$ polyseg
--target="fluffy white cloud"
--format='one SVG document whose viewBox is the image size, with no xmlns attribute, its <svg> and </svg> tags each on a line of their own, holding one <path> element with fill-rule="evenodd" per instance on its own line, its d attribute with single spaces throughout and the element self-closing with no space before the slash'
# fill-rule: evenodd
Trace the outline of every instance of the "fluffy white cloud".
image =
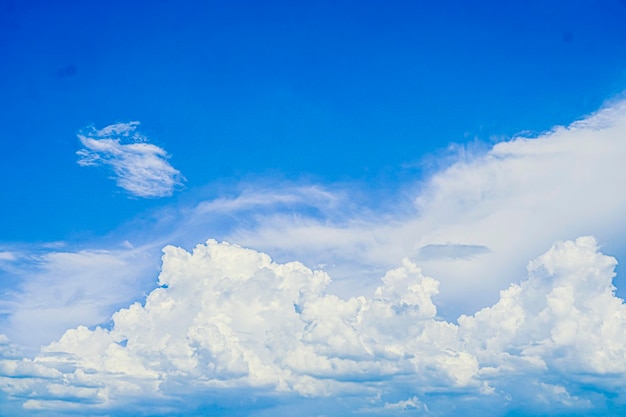
<svg viewBox="0 0 626 417">
<path fill-rule="evenodd" d="M 386 273 L 373 295 L 341 298 L 328 291 L 329 277 L 325 272 L 311 270 L 296 262 L 276 264 L 266 254 L 211 240 L 189 252 L 173 246 L 165 247 L 159 283 L 143 304 L 136 303 L 114 314 L 112 329 L 78 327 L 67 331 L 59 340 L 48 345 L 33 360 L 5 359 L 0 362 L 0 388 L 8 395 L 22 401 L 25 408 L 71 410 L 79 404 L 83 415 L 153 405 L 149 415 L 193 414 L 207 405 L 231 411 L 238 407 L 232 395 L 245 395 L 252 402 L 274 397 L 297 404 L 309 397 L 324 405 L 346 397 L 341 413 L 404 413 L 454 415 L 463 404 L 473 404 L 474 415 L 498 415 L 514 410 L 552 409 L 556 415 L 602 411 L 609 401 L 613 410 L 626 409 L 621 394 L 626 386 L 626 306 L 615 296 L 612 282 L 615 259 L 599 253 L 595 239 L 587 237 L 558 243 L 530 264 L 528 279 L 501 292 L 499 302 L 472 315 L 460 317 L 457 324 L 438 319 L 433 299 L 440 284 L 409 261 Z M 177 404 L 177 411 L 159 409 L 163 401 Z"/>
<path fill-rule="evenodd" d="M 568 373 L 576 371 L 590 373 L 626 373 L 626 306 L 613 294 L 615 289 L 612 282 L 615 259 L 598 253 L 595 240 L 591 238 L 579 238 L 574 242 L 570 241 L 557 244 L 548 252 L 529 264 L 529 279 L 519 285 L 514 284 L 500 293 L 500 300 L 494 306 L 482 310 L 471 317 L 463 316 L 458 319 L 465 342 L 489 357 L 500 355 L 524 358 L 542 367 L 548 367 Z M 497 358 L 494 362 L 503 363 L 505 358 Z"/>
<path fill-rule="evenodd" d="M 110 125 L 100 130 L 93 128 L 79 134 L 78 137 L 84 148 L 77 152 L 79 166 L 107 166 L 111 168 L 114 174 L 117 185 L 136 197 L 152 198 L 170 196 L 176 187 L 181 185 L 183 180 L 181 173 L 167 162 L 169 156 L 165 150 L 155 145 L 147 143 L 147 138 L 135 131 L 140 122 L 130 122 Z"/>
</svg>

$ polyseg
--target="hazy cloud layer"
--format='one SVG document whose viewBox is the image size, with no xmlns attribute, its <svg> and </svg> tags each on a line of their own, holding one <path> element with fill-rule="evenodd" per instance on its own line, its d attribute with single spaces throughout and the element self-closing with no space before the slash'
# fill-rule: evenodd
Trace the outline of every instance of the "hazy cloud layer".
<svg viewBox="0 0 626 417">
<path fill-rule="evenodd" d="M 147 138 L 136 131 L 139 122 L 111 124 L 100 130 L 92 128 L 80 133 L 78 137 L 84 148 L 76 152 L 79 157 L 78 164 L 82 166 L 105 166 L 111 169 L 118 186 L 124 189 L 134 196 L 146 198 L 154 198 L 170 196 L 176 187 L 181 185 L 183 180 L 181 173 L 169 164 L 167 152 L 163 149 L 147 142 Z"/>
<path fill-rule="evenodd" d="M 296 263 L 276 264 L 266 254 L 211 240 L 189 252 L 176 247 L 165 247 L 159 285 L 142 304 L 137 303 L 114 314 L 112 329 L 77 327 L 46 347 L 33 360 L 13 358 L 7 354 L 0 362 L 0 389 L 27 408 L 66 411 L 79 408 L 83 414 L 141 408 L 149 415 L 192 415 L 202 409 L 240 410 L 249 402 L 265 403 L 270 409 L 292 403 L 298 415 L 318 415 L 308 406 L 313 399 L 335 413 L 378 413 L 382 415 L 456 415 L 462 407 L 473 406 L 468 415 L 498 415 L 515 410 L 530 412 L 549 409 L 555 414 L 586 415 L 607 409 L 623 411 L 626 365 L 626 306 L 613 293 L 612 279 L 616 260 L 599 253 L 595 239 L 587 237 L 558 243 L 529 265 L 528 279 L 501 292 L 499 302 L 470 316 L 462 316 L 456 324 L 438 319 L 432 298 L 438 291 L 439 282 L 423 274 L 418 266 L 406 259 L 401 266 L 386 273 L 373 295 L 341 298 L 328 292 L 329 276 Z M 177 410 L 160 409 L 165 400 Z M 233 396 L 242 396 L 246 399 L 233 404 Z M 5 337 L 0 344 L 11 350 Z"/>
<path fill-rule="evenodd" d="M 1 277 L 5 280 L 11 280 L 15 285 L 5 289 L 0 304 L 3 314 L 0 320 L 3 331 L 15 342 L 32 351 L 62 335 L 66 329 L 80 324 L 93 325 L 108 321 L 112 311 L 140 297 L 143 290 L 150 289 L 157 270 L 153 265 L 159 257 L 150 258 L 150 253 L 142 249 L 124 249 L 118 250 L 47 251 L 41 253 L 31 253 L 23 252 L 20 256 Z"/>
<path fill-rule="evenodd" d="M 335 279 L 333 286 L 345 294 L 355 285 L 375 287 L 376 277 L 406 257 L 418 261 L 425 272 L 441 281 L 441 292 L 437 298 L 443 314 L 450 319 L 494 303 L 497 299 L 499 290 L 522 278 L 519 274 L 528 260 L 540 254 L 543 247 L 557 240 L 592 234 L 613 254 L 626 257 L 626 247 L 622 238 L 626 232 L 623 214 L 626 210 L 626 194 L 619 191 L 626 188 L 626 176 L 620 175 L 626 155 L 626 102 L 620 101 L 607 106 L 595 114 L 565 127 L 558 127 L 535 138 L 518 138 L 496 144 L 486 152 L 460 154 L 456 161 L 413 188 L 409 187 L 379 204 L 376 210 L 368 209 L 366 204 L 355 204 L 349 188 L 319 189 L 307 200 L 304 193 L 297 194 L 298 204 L 284 201 L 283 207 L 270 210 L 256 210 L 249 204 L 282 195 L 281 189 L 247 190 L 245 212 L 238 207 L 239 198 L 232 198 L 228 230 L 216 228 L 213 222 L 227 202 L 221 199 L 219 205 L 207 203 L 204 211 L 186 211 L 184 223 L 173 224 L 173 238 L 186 244 L 185 237 L 214 237 L 262 250 L 281 260 L 297 259 L 312 267 L 322 265 Z M 320 190 L 333 196 L 320 200 Z M 348 291 L 343 290 L 344 280 L 349 280 Z M 476 294 L 472 298 L 465 297 L 469 290 Z"/>
</svg>

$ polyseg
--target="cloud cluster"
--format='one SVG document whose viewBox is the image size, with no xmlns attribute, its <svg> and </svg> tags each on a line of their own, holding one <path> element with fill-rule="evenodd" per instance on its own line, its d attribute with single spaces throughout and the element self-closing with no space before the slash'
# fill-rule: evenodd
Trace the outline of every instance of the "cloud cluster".
<svg viewBox="0 0 626 417">
<path fill-rule="evenodd" d="M 134 196 L 145 198 L 154 198 L 170 196 L 176 187 L 181 185 L 183 180 L 181 173 L 167 162 L 169 156 L 165 150 L 155 145 L 147 143 L 147 138 L 136 131 L 139 122 L 113 124 L 99 130 L 92 128 L 77 135 L 84 148 L 77 152 L 79 166 L 106 166 L 111 169 L 118 186 L 124 189 Z"/>
<path fill-rule="evenodd" d="M 311 415 L 310 402 L 322 404 L 331 415 L 353 413 L 433 415 L 456 415 L 461 407 L 472 407 L 478 415 L 499 415 L 518 410 L 550 409 L 556 414 L 587 414 L 608 408 L 626 410 L 623 393 L 626 368 L 626 306 L 615 296 L 612 282 L 615 259 L 601 254 L 593 237 L 559 242 L 529 265 L 529 278 L 502 291 L 496 304 L 452 323 L 438 318 L 433 298 L 438 292 L 439 281 L 424 275 L 418 266 L 408 260 L 386 273 L 373 294 L 341 298 L 327 290 L 331 278 L 323 271 L 314 271 L 297 262 L 276 264 L 266 254 L 213 240 L 195 247 L 192 253 L 173 246 L 165 247 L 159 285 L 142 304 L 136 303 L 115 313 L 111 329 L 76 327 L 46 347 L 33 360 L 5 358 L 0 361 L 0 388 L 11 398 L 22 401 L 24 408 L 99 413 L 151 405 L 147 415 L 201 414 L 201 410 L 240 410 L 252 401 L 275 409 L 277 398 L 300 406 L 297 415 Z"/>
</svg>

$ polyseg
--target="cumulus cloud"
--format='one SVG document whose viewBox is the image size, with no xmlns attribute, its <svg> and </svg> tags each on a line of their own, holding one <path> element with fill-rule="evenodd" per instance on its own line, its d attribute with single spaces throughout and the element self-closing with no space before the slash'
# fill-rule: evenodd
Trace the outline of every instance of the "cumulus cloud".
<svg viewBox="0 0 626 417">
<path fill-rule="evenodd" d="M 154 198 L 170 196 L 176 187 L 181 185 L 184 179 L 179 171 L 170 165 L 167 160 L 169 156 L 165 150 L 147 142 L 147 138 L 136 131 L 139 122 L 112 124 L 99 130 L 91 128 L 77 135 L 84 149 L 77 151 L 79 166 L 105 166 L 111 169 L 118 186 L 124 189 L 134 196 L 146 198 Z"/>
<path fill-rule="evenodd" d="M 310 416 L 310 400 L 329 406 L 333 415 L 354 413 L 458 415 L 459 409 L 471 406 L 477 416 L 550 409 L 555 414 L 586 414 L 607 408 L 626 410 L 623 393 L 626 370 L 626 305 L 614 295 L 612 281 L 616 260 L 600 253 L 593 237 L 560 242 L 529 264 L 528 279 L 501 291 L 499 302 L 472 315 L 459 317 L 458 324 L 438 319 L 434 298 L 440 284 L 408 259 L 385 274 L 372 296 L 338 297 L 327 290 L 331 279 L 325 272 L 312 270 L 297 262 L 274 263 L 267 254 L 212 240 L 190 252 L 171 246 L 165 248 L 159 283 L 142 304 L 136 303 L 113 314 L 111 329 L 76 327 L 43 349 L 33 360 L 5 359 L 0 364 L 0 387 L 7 395 L 22 402 L 26 409 L 71 410 L 79 403 L 83 414 L 151 407 L 150 415 L 192 415 L 207 407 L 233 411 L 244 404 L 232 399 L 245 393 L 246 401 L 268 401 L 267 407 L 273 408 L 272 399 L 304 405 L 294 413 Z M 165 403 L 176 404 L 177 410 L 158 408 Z"/>
</svg>

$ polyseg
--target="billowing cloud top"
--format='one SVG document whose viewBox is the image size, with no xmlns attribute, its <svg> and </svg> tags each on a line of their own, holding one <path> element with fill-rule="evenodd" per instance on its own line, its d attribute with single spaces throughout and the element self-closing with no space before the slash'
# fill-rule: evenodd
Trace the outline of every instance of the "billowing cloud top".
<svg viewBox="0 0 626 417">
<path fill-rule="evenodd" d="M 626 366 L 626 305 L 615 296 L 612 282 L 615 259 L 599 253 L 595 238 L 586 237 L 558 243 L 530 264 L 528 279 L 501 292 L 499 302 L 472 315 L 459 317 L 458 324 L 438 319 L 432 297 L 438 293 L 438 281 L 423 275 L 419 267 L 406 259 L 401 266 L 386 273 L 373 295 L 341 298 L 328 292 L 329 275 L 294 262 L 279 265 L 263 253 L 211 240 L 189 252 L 173 246 L 165 247 L 159 285 L 148 296 L 144 304 L 134 304 L 115 313 L 110 329 L 78 327 L 67 331 L 59 340 L 45 347 L 33 360 L 15 358 L 7 338 L 0 340 L 5 353 L 0 363 L 0 388 L 12 398 L 21 399 L 26 410 L 58 410 L 61 414 L 76 410 L 82 414 L 119 413 L 138 406 L 151 415 L 200 415 L 238 412 L 243 415 L 279 414 L 286 401 L 295 415 L 344 415 L 348 414 L 457 415 L 462 408 L 467 415 L 503 415 L 514 411 L 529 412 L 550 409 L 553 414 L 583 415 L 604 410 L 625 410 Z M 244 411 L 254 403 L 255 412 Z"/>
<path fill-rule="evenodd" d="M 135 131 L 140 122 L 130 122 L 110 125 L 99 130 L 92 128 L 79 134 L 78 137 L 84 148 L 76 152 L 79 157 L 78 164 L 82 166 L 107 166 L 113 171 L 117 185 L 136 197 L 151 198 L 171 196 L 175 187 L 181 185 L 183 180 L 182 174 L 167 162 L 168 155 L 165 150 L 155 145 L 147 143 L 147 138 Z"/>
</svg>

